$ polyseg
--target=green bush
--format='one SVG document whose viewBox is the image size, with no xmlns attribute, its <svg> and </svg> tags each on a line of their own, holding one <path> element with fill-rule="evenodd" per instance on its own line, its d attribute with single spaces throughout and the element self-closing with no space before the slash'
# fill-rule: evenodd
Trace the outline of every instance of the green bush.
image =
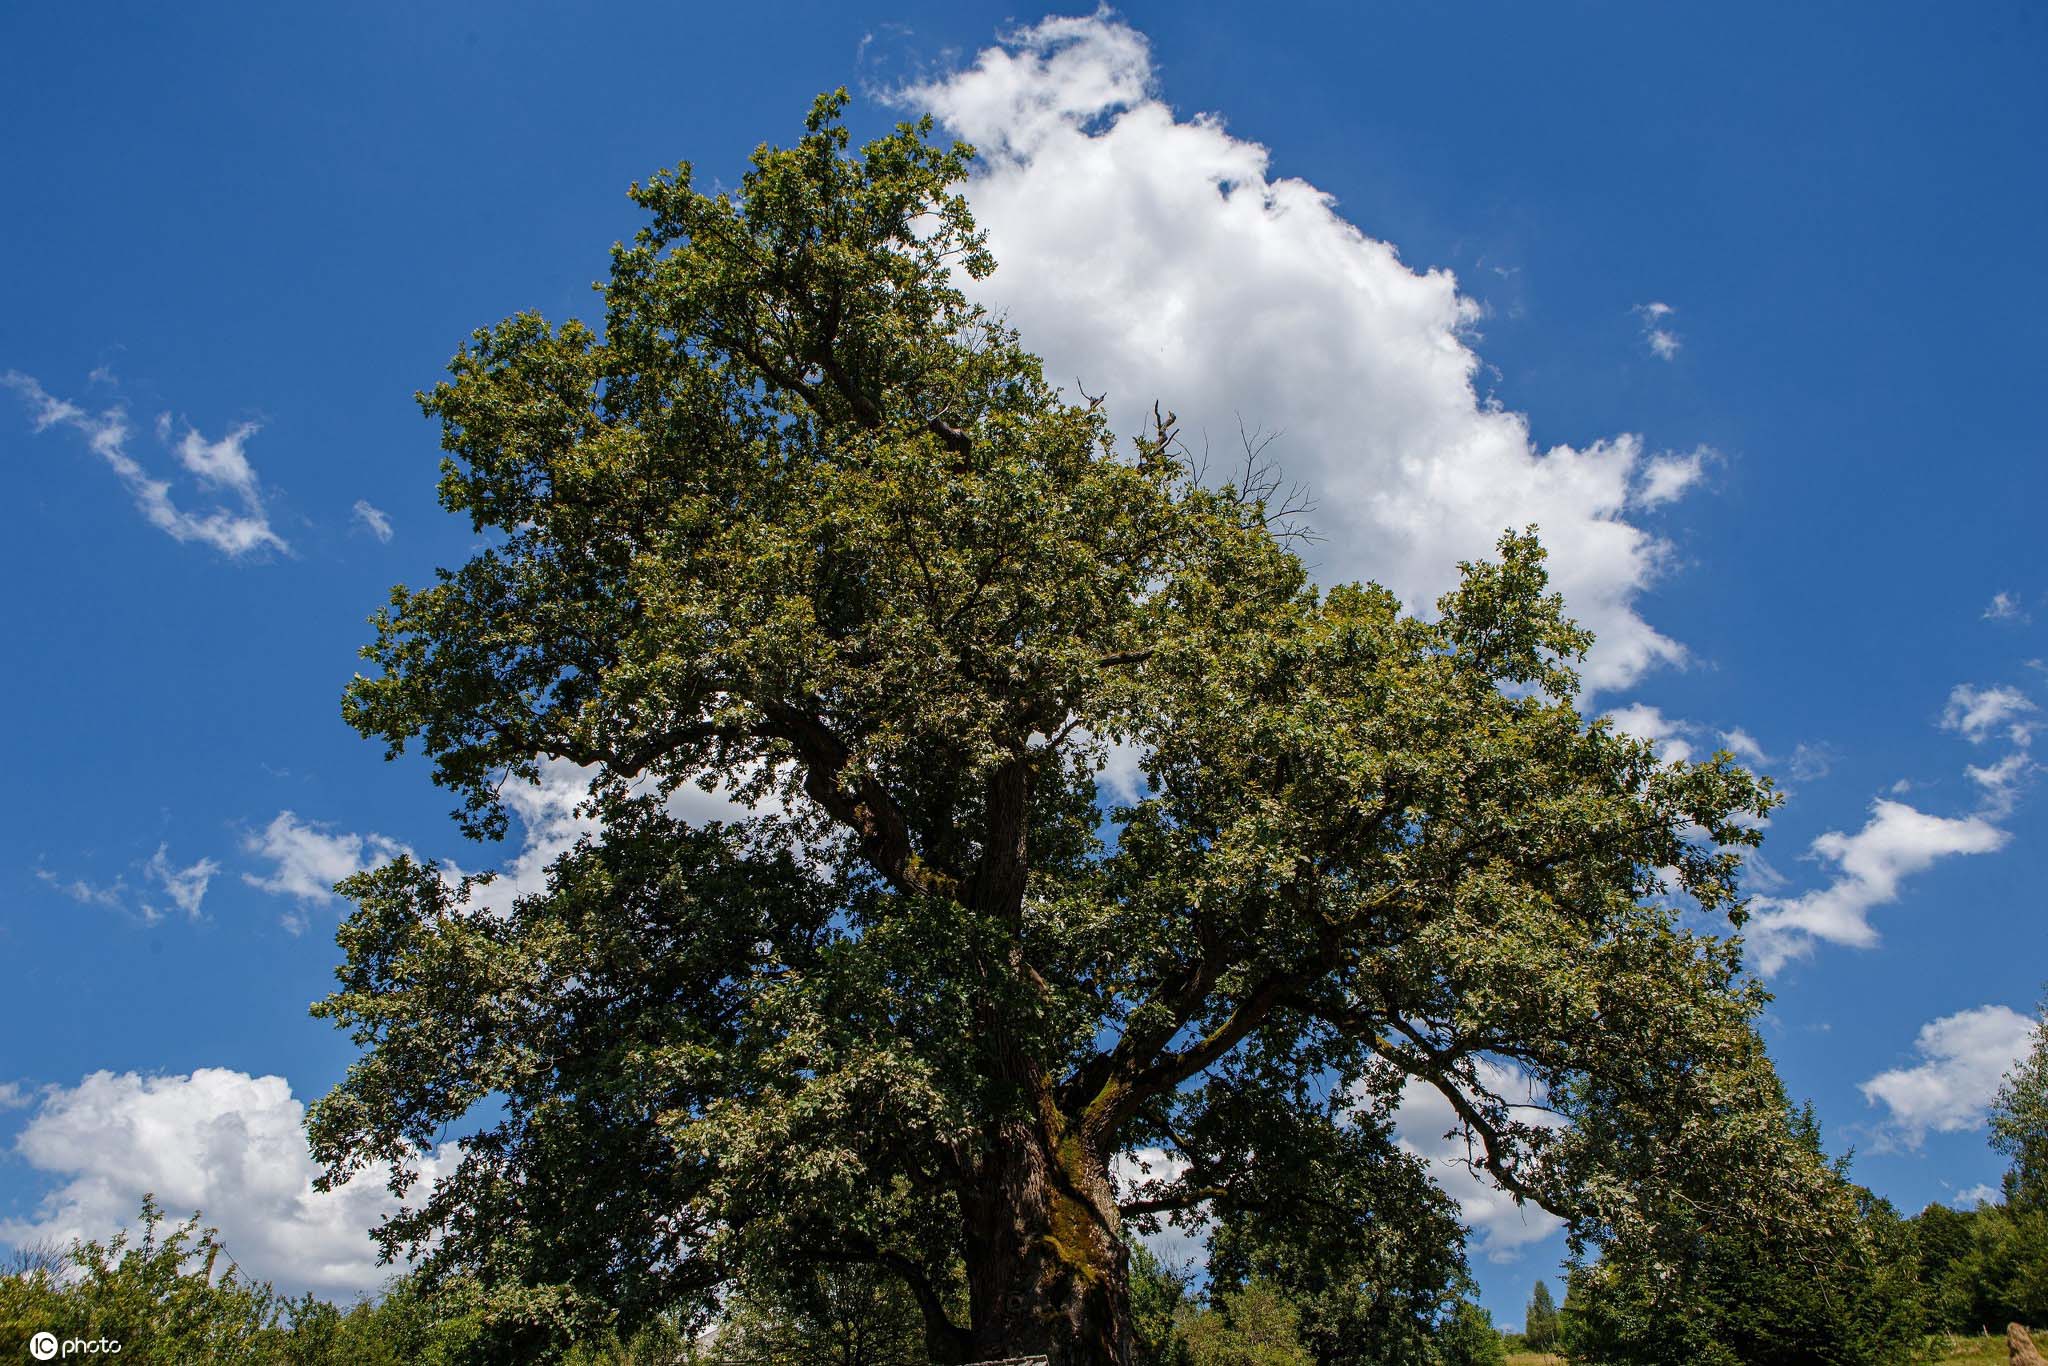
<svg viewBox="0 0 2048 1366">
<path fill-rule="evenodd" d="M 1438 1331 L 1435 1345 L 1441 1366 L 1506 1366 L 1507 1342 L 1494 1326 L 1487 1310 L 1468 1300 L 1460 1300 L 1445 1317 Z"/>
</svg>

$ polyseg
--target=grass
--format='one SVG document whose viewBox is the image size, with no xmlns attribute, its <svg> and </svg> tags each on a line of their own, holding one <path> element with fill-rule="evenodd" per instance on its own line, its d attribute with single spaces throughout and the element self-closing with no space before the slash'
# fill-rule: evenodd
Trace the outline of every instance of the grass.
<svg viewBox="0 0 2048 1366">
<path fill-rule="evenodd" d="M 1944 1366 L 1990 1366 L 1993 1362 L 2003 1366 L 2008 1360 L 2006 1340 L 2003 1333 L 1995 1336 L 1949 1337 L 1943 1334 L 1929 1339 L 1929 1359 Z"/>
<path fill-rule="evenodd" d="M 2005 1336 L 2000 1334 L 1993 1336 L 1950 1337 L 1941 1335 L 1929 1339 L 1927 1359 L 1942 1366 L 2004 1366 L 2008 1359 Z M 1518 1352 L 1507 1355 L 1508 1366 L 1566 1366 L 1562 1356 L 1531 1352 Z"/>
</svg>

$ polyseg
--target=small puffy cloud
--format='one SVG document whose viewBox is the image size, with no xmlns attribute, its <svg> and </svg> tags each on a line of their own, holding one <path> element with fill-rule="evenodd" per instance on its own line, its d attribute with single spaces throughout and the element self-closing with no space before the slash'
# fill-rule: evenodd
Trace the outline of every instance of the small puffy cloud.
<svg viewBox="0 0 2048 1366">
<path fill-rule="evenodd" d="M 1640 321 L 1645 342 L 1654 355 L 1667 362 L 1673 360 L 1682 347 L 1682 340 L 1668 325 L 1668 320 L 1675 315 L 1676 309 L 1666 303 L 1654 301 L 1634 307 L 1633 311 Z"/>
<path fill-rule="evenodd" d="M 2025 745 L 2030 742 L 2035 724 L 2019 719 L 2037 711 L 2036 705 L 2017 689 L 2009 686 L 1978 688 L 1968 684 L 1959 684 L 1951 692 L 1941 719 L 1942 728 L 1961 734 L 1972 743 L 1980 743 L 2002 731 L 2013 743 Z"/>
<path fill-rule="evenodd" d="M 1937 1019 L 1920 1028 L 1913 1047 L 1918 1061 L 1912 1065 L 1885 1071 L 1859 1084 L 1867 1102 L 1887 1110 L 1885 1139 L 1908 1148 L 1917 1147 L 1928 1132 L 1955 1132 L 1978 1128 L 2005 1075 L 2029 1050 L 2035 1023 L 2031 1018 L 2002 1005 L 1986 1005 Z"/>
<path fill-rule="evenodd" d="M 33 1096 L 18 1082 L 0 1082 L 0 1111 L 23 1108 L 33 1103 Z"/>
<path fill-rule="evenodd" d="M 281 921 L 294 934 L 304 930 L 308 911 L 336 903 L 334 884 L 359 872 L 378 867 L 402 855 L 417 857 L 410 847 L 384 834 L 347 832 L 330 823 L 305 820 L 290 810 L 280 812 L 265 828 L 244 838 L 245 851 L 271 864 L 267 872 L 243 874 L 245 882 L 264 891 L 293 899 L 296 905 Z M 507 783 L 499 794 L 521 831 L 518 849 L 494 872 L 489 883 L 473 888 L 467 905 L 471 909 L 506 914 L 518 898 L 546 889 L 547 868 L 581 838 L 600 829 L 595 817 L 583 809 L 596 771 L 561 759 L 541 762 L 536 782 Z M 670 799 L 671 810 L 692 820 L 730 819 L 743 812 L 721 792 L 707 793 L 687 784 Z M 446 858 L 437 861 L 451 884 L 465 875 L 465 868 Z"/>
<path fill-rule="evenodd" d="M 167 414 L 156 422 L 157 435 L 202 491 L 228 495 L 229 502 L 200 514 L 183 509 L 172 497 L 170 481 L 152 475 L 128 450 L 133 433 L 124 409 L 116 404 L 95 414 L 48 393 L 35 378 L 11 370 L 0 377 L 0 383 L 15 390 L 29 408 L 33 428 L 38 434 L 58 425 L 72 429 L 116 474 L 147 521 L 178 541 L 204 543 L 235 559 L 265 550 L 288 551 L 288 544 L 271 529 L 257 475 L 246 456 L 246 442 L 259 429 L 252 423 L 238 424 L 217 440 L 210 442 L 189 426 L 178 436 Z"/>
<path fill-rule="evenodd" d="M 146 879 L 161 889 L 176 908 L 191 919 L 199 919 L 202 904 L 212 878 L 220 872 L 219 863 L 209 858 L 203 858 L 183 868 L 174 867 L 169 857 L 167 844 L 160 844 L 143 868 Z M 145 901 L 141 906 L 145 918 L 153 923 L 161 917 L 161 910 Z"/>
<path fill-rule="evenodd" d="M 1619 731 L 1638 739 L 1654 742 L 1662 759 L 1675 762 L 1690 761 L 1696 751 L 1686 736 L 1698 730 L 1690 723 L 1665 717 L 1659 708 L 1646 704 L 1634 703 L 1611 711 L 1606 715 Z"/>
<path fill-rule="evenodd" d="M 1983 619 L 1993 621 L 2011 621 L 2024 622 L 2031 619 L 2023 609 L 2017 596 L 2007 591 L 2001 591 L 1996 593 L 1981 615 Z"/>
<path fill-rule="evenodd" d="M 1632 500 L 1634 506 L 1646 509 L 1658 507 L 1679 500 L 1701 479 L 1706 461 L 1711 452 L 1702 447 L 1687 454 L 1666 453 L 1647 460 L 1639 476 Z"/>
<path fill-rule="evenodd" d="M 357 499 L 353 505 L 353 519 L 380 542 L 389 543 L 393 536 L 393 528 L 387 513 L 363 499 Z"/>
<path fill-rule="evenodd" d="M 335 884 L 357 873 L 390 861 L 408 850 L 396 841 L 375 833 L 367 835 L 337 831 L 329 824 L 301 820 L 293 811 L 281 811 L 262 831 L 249 834 L 244 841 L 246 851 L 272 864 L 267 874 L 244 873 L 244 882 L 263 891 L 292 898 L 298 905 L 282 917 L 283 925 L 294 934 L 304 931 L 307 910 L 336 902 Z"/>
<path fill-rule="evenodd" d="M 1470 1164 L 1474 1148 L 1468 1144 L 1451 1104 L 1434 1086 L 1412 1078 L 1404 1087 L 1396 1119 L 1397 1144 L 1426 1160 L 1431 1178 L 1459 1206 L 1462 1219 L 1477 1239 L 1477 1250 L 1493 1263 L 1517 1261 L 1527 1247 L 1561 1230 L 1563 1222 L 1537 1205 L 1521 1203 Z M 1542 1099 L 1525 1079 L 1509 1069 L 1490 1063 L 1480 1064 L 1484 1082 L 1502 1097 L 1525 1096 L 1531 1108 L 1517 1108 L 1518 1119 L 1552 1126 L 1564 1122 L 1541 1107 Z"/>
<path fill-rule="evenodd" d="M 1575 446 L 1539 446 L 1528 419 L 1483 395 L 1470 330 L 1482 311 L 1447 270 L 1414 268 L 1339 212 L 1332 196 L 1305 180 L 1274 176 L 1267 148 L 1231 134 L 1216 116 L 1179 116 L 1159 93 L 1147 39 L 1106 13 L 1046 20 L 1011 34 L 958 71 L 899 92 L 902 103 L 930 110 L 982 154 L 965 191 L 1001 267 L 986 281 L 962 283 L 1021 330 L 1052 376 L 1102 394 L 1120 432 L 1144 431 L 1155 401 L 1178 413 L 1188 446 L 1230 466 L 1244 429 L 1284 432 L 1269 452 L 1316 499 L 1314 567 L 1323 582 L 1375 579 L 1424 611 L 1456 580 L 1458 561 L 1487 557 L 1505 528 L 1539 525 L 1556 585 L 1575 616 L 1599 636 L 1585 675 L 1591 688 L 1614 689 L 1685 653 L 1639 613 L 1639 598 L 1670 562 L 1670 545 L 1628 519 L 1633 508 L 1677 496 L 1692 479 L 1688 456 L 1658 467 L 1631 434 Z"/>
<path fill-rule="evenodd" d="M 1963 1210 L 1971 1210 L 1982 1204 L 1995 1204 L 2001 1200 L 2001 1192 L 1987 1184 L 1979 1183 L 1951 1195 L 1950 1202 L 1952 1207 Z"/>
<path fill-rule="evenodd" d="M 387 1189 L 388 1169 L 376 1163 L 338 1190 L 323 1195 L 312 1188 L 317 1171 L 303 1132 L 304 1108 L 284 1078 L 202 1067 L 188 1075 L 154 1077 L 102 1071 L 84 1077 L 76 1087 L 48 1087 L 15 1142 L 16 1153 L 32 1168 L 58 1180 L 30 1218 L 0 1221 L 0 1240 L 18 1246 L 104 1237 L 135 1222 L 143 1195 L 150 1192 L 174 1219 L 199 1210 L 245 1275 L 272 1280 L 289 1293 L 311 1290 L 334 1296 L 373 1292 L 393 1271 L 379 1265 L 368 1231 L 399 1204 Z M 425 1181 L 452 1170 L 457 1150 L 445 1144 L 420 1167 Z"/>
<path fill-rule="evenodd" d="M 1902 881 L 1948 856 L 1992 853 L 2004 847 L 2010 836 L 1980 814 L 1957 819 L 1931 815 L 1896 800 L 1879 799 L 1872 804 L 1870 817 L 1856 834 L 1831 831 L 1813 841 L 1812 852 L 1836 868 L 1834 879 L 1824 887 L 1795 898 L 1757 897 L 1751 903 L 1755 914 L 1747 936 L 1759 971 L 1769 974 L 1791 960 L 1809 954 L 1818 941 L 1858 948 L 1874 946 L 1879 936 L 1867 917 L 1873 908 L 1897 900 Z"/>
<path fill-rule="evenodd" d="M 1770 757 L 1758 741 L 1745 730 L 1736 728 L 1721 733 L 1722 744 L 1730 753 L 1751 767 L 1760 767 L 1771 762 Z"/>
</svg>

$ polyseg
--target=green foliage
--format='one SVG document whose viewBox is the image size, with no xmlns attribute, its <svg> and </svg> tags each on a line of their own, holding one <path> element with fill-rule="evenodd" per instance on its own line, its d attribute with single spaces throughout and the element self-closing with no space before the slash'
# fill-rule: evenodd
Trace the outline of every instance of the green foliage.
<svg viewBox="0 0 2048 1366">
<path fill-rule="evenodd" d="M 1180 1331 L 1188 1314 L 1196 1311 L 1189 1290 L 1190 1275 L 1183 1269 L 1168 1267 L 1142 1242 L 1133 1242 L 1129 1248 L 1129 1272 L 1132 1328 L 1133 1366 L 1194 1366 L 1192 1351 Z"/>
<path fill-rule="evenodd" d="M 2006 1323 L 2048 1323 L 2048 1209 L 1983 1204 L 1970 1212 L 1932 1204 L 1912 1221 L 1920 1279 L 1925 1289 L 1927 1331 L 1954 1333 L 2002 1332 Z"/>
<path fill-rule="evenodd" d="M 1280 1288 L 1262 1279 L 1255 1279 L 1242 1286 L 1221 1293 L 1213 1310 L 1184 1312 L 1180 1335 L 1187 1342 L 1194 1366 L 1314 1366 L 1315 1359 L 1299 1339 L 1299 1311 Z"/>
<path fill-rule="evenodd" d="M 1523 1337 L 1531 1350 L 1542 1352 L 1552 1350 L 1559 1340 L 1559 1326 L 1557 1309 L 1546 1281 L 1539 1280 L 1534 1287 L 1526 1310 Z"/>
<path fill-rule="evenodd" d="M 493 1103 L 458 1167 L 380 1231 L 388 1249 L 420 1252 L 426 1290 L 473 1299 L 469 1317 L 506 1360 L 708 1309 L 717 1286 L 782 1283 L 821 1264 L 871 1266 L 916 1299 L 933 1349 L 954 1358 L 1061 1342 L 1091 1361 L 1115 1356 L 1128 1327 L 1123 1225 L 1210 1209 L 1222 1223 L 1243 1319 L 1276 1343 L 1358 1329 L 1391 1344 L 1443 1307 L 1457 1251 L 1384 1130 L 1385 1107 L 1415 1080 L 1445 1094 L 1487 1172 L 1595 1239 L 1650 1241 L 1668 1209 L 1750 1218 L 1748 1142 L 1777 1102 L 1736 944 L 1681 907 L 1741 924 L 1737 870 L 1776 794 L 1729 759 L 1674 765 L 1574 707 L 1586 634 L 1564 617 L 1533 532 L 1512 533 L 1424 618 L 1375 585 L 1311 586 L 1265 471 L 1205 484 L 1166 417 L 1121 448 L 1098 405 L 1055 391 L 1014 332 L 964 299 L 956 279 L 994 268 L 956 187 L 971 153 L 910 124 L 852 153 L 837 96 L 820 99 L 795 147 L 759 150 L 737 194 L 700 194 L 686 165 L 632 190 L 650 224 L 613 256 L 601 329 L 523 314 L 477 333 L 422 405 L 443 427 L 442 503 L 477 529 L 482 549 L 427 587 L 395 589 L 343 710 L 364 735 L 424 750 L 473 833 L 504 831 L 503 785 L 557 759 L 589 768 L 602 828 L 505 917 L 472 915 L 435 869 L 403 860 L 352 880 L 339 989 L 316 1012 L 352 1031 L 364 1054 L 310 1120 L 329 1185 L 382 1158 L 405 1176 L 437 1136 Z M 693 824 L 671 803 L 692 784 L 765 802 L 761 815 Z M 1141 749 L 1146 790 L 1113 806 L 1095 782 L 1108 743 Z M 1313 1267 L 1305 1247 L 1359 1225 L 1362 1210 L 1389 1217 L 1344 1266 Z M 1291 1247 L 1260 1210 L 1310 1211 L 1318 1189 L 1340 1197 Z M 1113 1179 L 1119 1155 L 1157 1147 L 1175 1158 L 1156 1178 Z M 1283 1283 L 1300 1299 L 1285 1335 L 1258 1315 Z"/>
<path fill-rule="evenodd" d="M 1455 1207 L 1429 1179 L 1422 1161 L 1394 1143 L 1391 1109 L 1353 1109 L 1339 1118 L 1300 1099 L 1283 1110 L 1242 1120 L 1245 1133 L 1257 1134 L 1266 1159 L 1255 1167 L 1242 1197 L 1224 1207 L 1212 1236 L 1209 1267 L 1212 1284 L 1239 1287 L 1257 1278 L 1281 1290 L 1299 1313 L 1299 1339 L 1321 1366 L 1405 1366 L 1432 1362 L 1439 1318 L 1453 1308 L 1468 1285 L 1462 1250 L 1464 1232 Z"/>
<path fill-rule="evenodd" d="M 2006 1177 L 2006 1203 L 2014 1208 L 2048 1208 L 2048 1002 L 2038 1013 L 2029 1051 L 2005 1077 L 1989 1113 L 1992 1147 L 2008 1157 L 2011 1165 Z"/>
<path fill-rule="evenodd" d="M 139 1239 L 120 1232 L 103 1242 L 80 1240 L 63 1252 L 24 1256 L 9 1274 L 0 1275 L 0 1359 L 26 1359 L 28 1339 L 35 1333 L 120 1343 L 120 1360 L 181 1366 L 200 1361 L 262 1366 L 486 1366 L 512 1355 L 587 1362 L 675 1363 L 685 1361 L 688 1339 L 676 1324 L 656 1322 L 626 1345 L 605 1328 L 573 1327 L 537 1333 L 534 1321 L 547 1319 L 533 1295 L 489 1297 L 472 1284 L 454 1283 L 428 1292 L 416 1278 L 396 1278 L 382 1298 L 342 1308 L 313 1296 L 285 1299 L 266 1282 L 244 1280 L 213 1229 L 202 1227 L 198 1215 L 172 1227 L 152 1198 L 144 1197 Z"/>
<path fill-rule="evenodd" d="M 866 1266 L 816 1269 L 773 1286 L 744 1290 L 726 1303 L 709 1354 L 713 1361 L 815 1363 L 819 1366 L 922 1366 L 929 1361 L 920 1310 L 900 1281 Z"/>
<path fill-rule="evenodd" d="M 1435 1358 L 1443 1366 L 1505 1366 L 1507 1358 L 1507 1343 L 1495 1327 L 1488 1311 L 1470 1300 L 1460 1298 L 1444 1317 L 1434 1336 Z"/>
<path fill-rule="evenodd" d="M 120 1343 L 122 1360 L 173 1363 L 203 1360 L 233 1363 L 271 1361 L 286 1333 L 287 1306 L 266 1284 L 244 1281 L 218 1241 L 215 1230 L 201 1227 L 198 1216 L 172 1227 L 152 1198 L 144 1197 L 139 1240 L 120 1232 L 105 1242 L 77 1242 L 62 1254 L 33 1260 L 18 1273 L 0 1279 L 0 1359 L 26 1359 L 29 1336 L 46 1330 L 60 1338 L 108 1339 Z"/>
<path fill-rule="evenodd" d="M 1749 1178 L 1789 1208 L 1754 1224 L 1664 1216 L 1656 1238 L 1609 1243 L 1598 1261 L 1574 1268 L 1559 1321 L 1564 1347 L 1574 1361 L 1709 1366 L 1768 1366 L 1820 1362 L 1876 1366 L 1913 1360 L 1920 1349 L 1924 1314 L 1911 1230 L 1886 1203 L 1853 1184 L 1824 1161 L 1811 1113 L 1786 1113 L 1774 1162 Z"/>
<path fill-rule="evenodd" d="M 152 1198 L 144 1198 L 139 1239 L 120 1232 L 105 1241 L 76 1241 L 65 1252 L 25 1258 L 11 1273 L 0 1277 L 0 1359 L 25 1359 L 29 1336 L 44 1330 L 61 1339 L 106 1339 L 120 1344 L 120 1360 L 178 1365 L 200 1361 L 275 1366 L 448 1366 L 485 1359 L 466 1350 L 471 1328 L 443 1305 L 426 1303 L 410 1284 L 400 1281 L 381 1303 L 360 1302 L 344 1310 L 317 1298 L 285 1299 L 267 1283 L 245 1280 L 212 1229 L 201 1227 L 199 1215 L 172 1227 Z"/>
</svg>

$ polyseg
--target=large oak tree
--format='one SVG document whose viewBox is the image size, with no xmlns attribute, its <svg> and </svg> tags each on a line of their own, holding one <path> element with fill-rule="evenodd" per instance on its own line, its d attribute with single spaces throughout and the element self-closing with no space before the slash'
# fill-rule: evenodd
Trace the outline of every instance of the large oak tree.
<svg viewBox="0 0 2048 1366">
<path fill-rule="evenodd" d="M 436 868 L 403 861 L 353 880 L 340 990 L 316 1009 L 353 1030 L 365 1053 L 311 1121 L 331 1182 L 380 1157 L 412 1171 L 423 1148 L 465 1122 L 464 1162 L 380 1234 L 527 1315 L 532 1351 L 578 1314 L 643 1319 L 730 1286 L 859 1265 L 899 1279 L 920 1305 L 930 1354 L 954 1362 L 1049 1350 L 1057 1362 L 1122 1363 L 1129 1353 L 1125 1246 L 1135 1223 L 1283 1210 L 1354 1251 L 1445 1221 L 1388 1119 L 1405 1085 L 1441 1092 L 1481 1171 L 1596 1240 L 1639 1228 L 1674 1188 L 1740 1215 L 1747 1187 L 1724 1178 L 1781 1105 L 1751 1024 L 1761 996 L 1740 977 L 1738 858 L 1774 795 L 1729 759 L 1677 764 L 1577 711 L 1574 665 L 1590 643 L 1549 592 L 1534 534 L 1511 534 L 1426 615 L 1376 585 L 1313 586 L 1260 471 L 1221 481 L 1191 466 L 1167 416 L 1120 444 L 1098 401 L 1051 387 L 1016 335 L 959 290 L 994 269 L 958 189 L 972 153 L 908 125 L 852 153 L 837 96 L 820 100 L 794 148 L 758 151 L 737 193 L 700 194 L 685 165 L 631 191 L 652 222 L 613 254 L 601 327 L 520 314 L 476 334 L 423 405 L 443 426 L 442 503 L 472 521 L 483 548 L 426 588 L 395 590 L 344 707 L 362 733 L 427 753 L 473 834 L 503 833 L 502 788 L 560 760 L 588 767 L 600 827 L 507 914 L 477 912 Z M 733 798 L 731 820 L 686 820 L 692 783 Z M 1108 755 L 1139 757 L 1137 794 L 1106 792 L 1100 769 Z"/>
</svg>

